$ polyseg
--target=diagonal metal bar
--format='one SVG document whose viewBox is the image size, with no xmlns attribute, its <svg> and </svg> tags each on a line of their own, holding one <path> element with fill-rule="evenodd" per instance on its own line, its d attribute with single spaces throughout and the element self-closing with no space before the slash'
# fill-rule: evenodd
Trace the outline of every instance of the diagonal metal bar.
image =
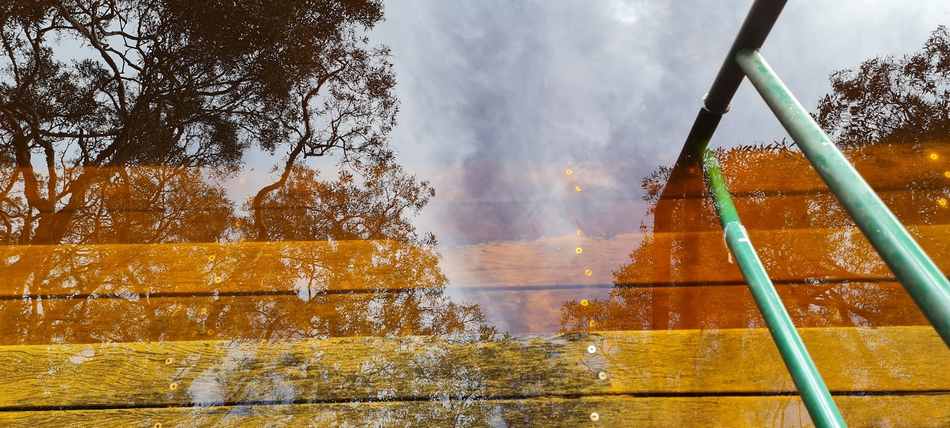
<svg viewBox="0 0 950 428">
<path fill-rule="evenodd" d="M 737 53 L 736 60 L 760 94 L 819 174 L 859 227 L 941 336 L 946 344 L 950 347 L 950 284 L 945 276 L 851 164 L 789 90 L 759 53 L 753 50 L 744 50 Z"/>
<path fill-rule="evenodd" d="M 712 196 L 724 233 L 727 245 L 736 260 L 779 351 L 814 423 L 819 427 L 842 427 L 846 425 L 824 382 L 806 348 L 752 244 L 735 208 L 714 151 L 705 149 L 703 161 L 706 183 Z"/>
<path fill-rule="evenodd" d="M 757 49 L 761 47 L 785 5 L 786 0 L 755 0 L 738 33 L 706 96 L 677 159 L 660 199 L 680 198 L 703 190 L 701 168 L 702 154 L 715 132 L 722 117 L 729 109 L 730 103 L 745 75 L 734 60 L 736 53 L 745 49 Z"/>
</svg>

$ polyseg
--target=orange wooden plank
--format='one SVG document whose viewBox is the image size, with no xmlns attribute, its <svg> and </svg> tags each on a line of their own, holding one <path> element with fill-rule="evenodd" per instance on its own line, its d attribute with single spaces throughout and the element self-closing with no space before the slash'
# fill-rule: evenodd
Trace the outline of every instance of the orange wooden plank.
<svg viewBox="0 0 950 428">
<path fill-rule="evenodd" d="M 246 242 L 230 243 L 57 245 L 53 246 L 0 246 L 0 296 L 49 295 L 83 296 L 93 295 L 211 294 L 276 292 L 309 293 L 377 289 L 439 288 L 445 285 L 445 280 L 438 268 L 438 255 L 429 249 L 394 241 L 351 241 Z"/>
<path fill-rule="evenodd" d="M 731 263 L 720 231 L 680 233 L 628 234 L 604 240 L 573 236 L 526 242 L 501 242 L 471 246 L 442 248 L 440 257 L 430 250 L 388 241 L 364 241 L 209 244 L 132 244 L 0 247 L 0 296 L 162 295 L 260 293 L 309 293 L 451 287 L 466 288 L 614 284 L 743 283 L 739 269 Z M 819 280 L 837 281 L 886 280 L 894 277 L 856 228 L 829 229 L 751 230 L 751 238 L 773 280 L 789 282 Z M 912 226 L 911 232 L 945 272 L 950 269 L 950 225 Z"/>
<path fill-rule="evenodd" d="M 580 288 L 553 290 L 526 289 L 473 291 L 447 296 L 442 290 L 423 289 L 394 293 L 368 293 L 311 296 L 309 300 L 290 295 L 195 296 L 64 299 L 0 299 L 0 344 L 76 343 L 230 339 L 252 339 L 267 340 L 368 335 L 396 335 L 470 333 L 486 328 L 515 334 L 605 330 L 748 328 L 765 326 L 745 285 L 725 286 L 646 287 L 603 289 Z M 854 283 L 850 284 L 781 284 L 776 286 L 797 327 L 920 325 L 928 324 L 898 283 Z"/>
<path fill-rule="evenodd" d="M 853 225 L 853 221 L 830 192 L 798 194 L 748 194 L 734 195 L 733 200 L 742 221 L 747 229 L 778 229 L 833 228 Z M 939 189 L 886 190 L 878 193 L 882 200 L 904 225 L 927 225 L 950 224 L 950 207 L 940 202 L 950 199 L 950 186 Z M 663 227 L 658 227 L 657 232 L 688 232 L 720 230 L 721 226 L 710 199 L 702 198 L 660 200 L 657 211 L 669 217 Z"/>
<path fill-rule="evenodd" d="M 845 155 L 869 184 L 878 191 L 930 188 L 935 189 L 945 188 L 950 180 L 945 174 L 950 168 L 950 144 L 936 141 L 917 145 L 903 144 L 879 144 L 843 150 Z M 731 191 L 736 194 L 761 192 L 768 193 L 825 192 L 827 187 L 803 155 L 796 151 L 779 151 L 750 148 L 741 148 L 721 153 L 720 162 Z M 693 180 L 664 183 L 668 189 L 663 194 L 679 197 L 686 195 L 696 196 L 703 191 L 702 184 Z"/>
</svg>

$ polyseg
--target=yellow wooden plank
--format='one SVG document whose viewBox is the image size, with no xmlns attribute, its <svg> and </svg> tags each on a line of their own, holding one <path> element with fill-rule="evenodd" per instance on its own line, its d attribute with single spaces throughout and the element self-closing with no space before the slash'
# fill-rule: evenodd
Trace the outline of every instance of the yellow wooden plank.
<svg viewBox="0 0 950 428">
<path fill-rule="evenodd" d="M 150 406 L 299 401 L 423 400 L 453 397 L 499 398 L 523 396 L 652 393 L 792 393 L 795 389 L 767 331 L 762 329 L 619 332 L 468 342 L 450 338 L 422 337 L 387 338 L 364 337 L 286 342 L 179 342 L 88 345 L 24 345 L 0 347 L 0 366 L 17 369 L 0 371 L 0 408 L 102 406 Z M 837 328 L 802 329 L 802 335 L 831 391 L 950 391 L 950 372 L 939 369 L 950 365 L 950 351 L 930 327 L 889 327 L 873 329 Z"/>
<path fill-rule="evenodd" d="M 794 396 L 650 397 L 604 396 L 568 399 L 549 397 L 515 400 L 469 400 L 429 402 L 382 402 L 229 406 L 79 410 L 21 411 L 0 413 L 0 425 L 13 428 L 72 427 L 141 427 L 145 428 L 191 426 L 235 427 L 350 426 L 559 426 L 714 427 L 743 428 L 812 426 L 808 414 L 799 398 Z M 851 427 L 911 427 L 918 428 L 950 426 L 950 394 L 875 396 L 838 396 L 834 398 Z"/>
</svg>

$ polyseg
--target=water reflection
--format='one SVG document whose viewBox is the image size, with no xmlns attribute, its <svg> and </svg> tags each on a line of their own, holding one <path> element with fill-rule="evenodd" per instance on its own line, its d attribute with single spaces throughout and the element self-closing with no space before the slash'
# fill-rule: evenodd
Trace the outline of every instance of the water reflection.
<svg viewBox="0 0 950 428">
<path fill-rule="evenodd" d="M 29 395 L 0 394 L 0 407 L 93 408 L 115 404 L 101 391 L 86 387 L 117 367 L 122 379 L 141 375 L 145 381 L 122 384 L 134 393 L 116 400 L 129 407 L 395 400 L 445 402 L 435 413 L 445 421 L 464 424 L 501 411 L 484 398 L 615 395 L 614 375 L 635 394 L 669 390 L 709 393 L 703 374 L 681 384 L 677 366 L 644 367 L 669 355 L 641 345 L 679 337 L 674 354 L 684 361 L 696 347 L 691 338 L 622 332 L 607 336 L 568 334 L 551 339 L 511 338 L 505 334 L 750 327 L 762 325 L 737 269 L 730 261 L 710 204 L 700 192 L 663 198 L 661 192 L 677 185 L 661 167 L 642 180 L 651 217 L 639 232 L 601 233 L 588 219 L 576 219 L 567 235 L 549 236 L 539 224 L 522 240 L 510 223 L 480 219 L 497 239 L 444 246 L 412 222 L 436 195 L 433 186 L 404 170 L 389 142 L 399 104 L 388 49 L 370 44 L 365 34 L 383 17 L 381 5 L 373 1 L 232 3 L 213 8 L 199 2 L 26 3 L 0 6 L 4 55 L 0 87 L 0 242 L 0 345 L 40 345 L 2 361 L 40 371 Z M 720 153 L 740 210 L 797 324 L 804 326 L 890 326 L 926 323 L 793 146 L 781 144 L 728 149 Z M 945 142 L 950 115 L 943 95 L 950 36 L 941 27 L 920 53 L 905 59 L 870 60 L 856 72 L 833 75 L 834 92 L 821 101 L 818 117 L 940 264 L 950 255 L 946 235 L 950 146 Z M 587 164 L 552 168 L 537 181 L 555 182 L 562 193 L 585 200 L 568 212 L 622 218 L 634 203 L 619 197 L 603 203 L 607 179 L 592 179 L 595 168 Z M 762 331 L 716 335 L 714 343 L 754 343 L 757 351 L 770 344 Z M 269 182 L 235 192 L 233 178 L 250 176 L 263 164 L 272 169 Z M 775 365 L 768 392 L 790 393 L 782 366 Z M 576 407 L 585 421 L 595 419 L 584 401 L 546 409 Z M 769 404 L 776 414 L 787 410 L 787 401 Z M 520 420 L 534 421 L 538 411 L 525 411 Z M 479 209 L 463 208 L 475 224 Z M 47 392 L 65 401 L 43 403 Z"/>
<path fill-rule="evenodd" d="M 212 18 L 185 5 L 168 10 L 179 18 L 155 35 L 170 47 L 116 56 L 124 70 L 88 58 L 71 67 L 50 52 L 26 50 L 26 42 L 53 43 L 34 29 L 7 36 L 17 44 L 3 88 L 6 162 L 0 176 L 3 251 L 4 299 L 8 341 L 20 343 L 237 338 L 284 338 L 366 334 L 463 334 L 482 338 L 498 329 L 518 333 L 614 329 L 658 329 L 762 326 L 760 319 L 721 240 L 718 223 L 701 189 L 673 181 L 661 166 L 641 180 L 649 212 L 640 232 L 591 236 L 582 218 L 575 235 L 438 247 L 434 235 L 417 232 L 411 221 L 435 195 L 433 187 L 403 170 L 386 139 L 395 121 L 394 79 L 386 50 L 370 47 L 357 30 L 380 18 L 378 5 L 367 3 L 342 8 L 306 40 L 294 40 L 297 63 L 284 63 L 259 52 L 279 34 L 267 32 L 238 40 L 203 27 Z M 737 147 L 719 152 L 739 209 L 797 322 L 802 326 L 919 324 L 924 321 L 792 144 L 782 141 L 767 145 Z M 947 29 L 939 28 L 920 51 L 901 59 L 871 59 L 855 70 L 834 73 L 831 93 L 821 100 L 817 117 L 894 210 L 941 262 L 941 225 L 948 221 L 946 125 L 946 106 L 939 92 L 948 43 Z M 254 148 L 286 153 L 274 167 L 274 181 L 243 192 L 244 200 L 230 201 L 226 178 L 248 173 L 247 152 Z M 595 168 L 570 166 L 550 171 L 581 208 L 601 202 L 586 189 Z M 131 67 L 149 57 L 183 54 L 191 68 Z M 300 16 L 267 17 L 286 31 L 301 30 Z M 142 321 L 125 331 L 110 320 L 125 311 Z M 49 109 L 50 102 L 66 105 L 66 95 L 85 101 L 77 110 Z M 329 156 L 335 161 L 318 170 L 304 160 Z M 89 53 L 109 56 L 113 51 L 92 45 Z M 729 310 L 714 310 L 707 302 L 719 302 Z M 106 38 L 125 38 L 120 30 Z M 264 25 L 252 20 L 239 25 Z"/>
<path fill-rule="evenodd" d="M 97 3 L 89 7 L 30 3 L 4 8 L 5 69 L 0 90 L 4 163 L 0 238 L 6 243 L 1 266 L 3 343 L 110 342 L 229 338 L 286 339 L 351 335 L 490 335 L 478 306 L 455 304 L 442 295 L 447 280 L 440 269 L 432 235 L 419 236 L 408 220 L 432 198 L 433 188 L 404 172 L 394 159 L 387 137 L 395 121 L 394 79 L 386 48 L 371 46 L 364 33 L 383 17 L 381 5 L 375 2 L 311 3 L 281 2 L 262 15 L 252 4 L 232 4 L 225 12 L 199 4 L 150 2 L 139 4 Z M 287 154 L 277 166 L 277 180 L 253 192 L 241 209 L 228 199 L 220 178 L 243 169 L 246 152 L 253 149 Z M 339 166 L 322 180 L 304 159 L 335 156 Z"/>
<path fill-rule="evenodd" d="M 918 310 L 799 151 L 785 140 L 770 144 L 721 149 L 718 153 L 740 214 L 797 326 L 860 326 L 928 324 Z M 950 131 L 950 110 L 945 93 L 950 35 L 944 26 L 933 32 L 921 50 L 902 58 L 886 57 L 869 59 L 855 69 L 836 72 L 831 76 L 832 92 L 821 99 L 817 115 L 819 122 L 902 222 L 943 269 L 950 268 L 950 249 L 946 244 L 950 213 L 945 202 L 950 195 L 947 135 Z M 693 176 L 671 177 L 669 168 L 659 167 L 641 181 L 654 218 L 653 230 L 630 255 L 630 261 L 614 271 L 614 289 L 603 299 L 572 301 L 563 306 L 561 321 L 563 330 L 761 327 L 765 326 L 725 247 L 711 202 Z"/>
</svg>

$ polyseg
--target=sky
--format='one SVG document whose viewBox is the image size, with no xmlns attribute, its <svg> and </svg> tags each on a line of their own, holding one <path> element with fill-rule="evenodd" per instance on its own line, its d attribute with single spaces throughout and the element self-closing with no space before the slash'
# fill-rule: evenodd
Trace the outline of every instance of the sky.
<svg viewBox="0 0 950 428">
<path fill-rule="evenodd" d="M 421 178 L 431 180 L 437 196 L 416 221 L 420 229 L 434 232 L 443 244 L 458 245 L 511 240 L 532 240 L 563 236 L 579 230 L 591 236 L 609 238 L 638 229 L 647 219 L 639 181 L 659 166 L 671 166 L 700 105 L 752 1 L 501 1 L 447 2 L 431 0 L 400 0 L 385 3 L 385 21 L 372 32 L 372 41 L 391 47 L 401 108 L 392 143 L 404 165 Z M 950 1 L 859 1 L 789 2 L 764 47 L 763 54 L 806 107 L 813 108 L 829 88 L 829 74 L 875 56 L 907 54 L 920 48 L 930 32 L 950 20 Z M 712 143 L 713 147 L 767 142 L 785 137 L 784 131 L 755 92 L 746 82 L 735 98 Z"/>
</svg>

